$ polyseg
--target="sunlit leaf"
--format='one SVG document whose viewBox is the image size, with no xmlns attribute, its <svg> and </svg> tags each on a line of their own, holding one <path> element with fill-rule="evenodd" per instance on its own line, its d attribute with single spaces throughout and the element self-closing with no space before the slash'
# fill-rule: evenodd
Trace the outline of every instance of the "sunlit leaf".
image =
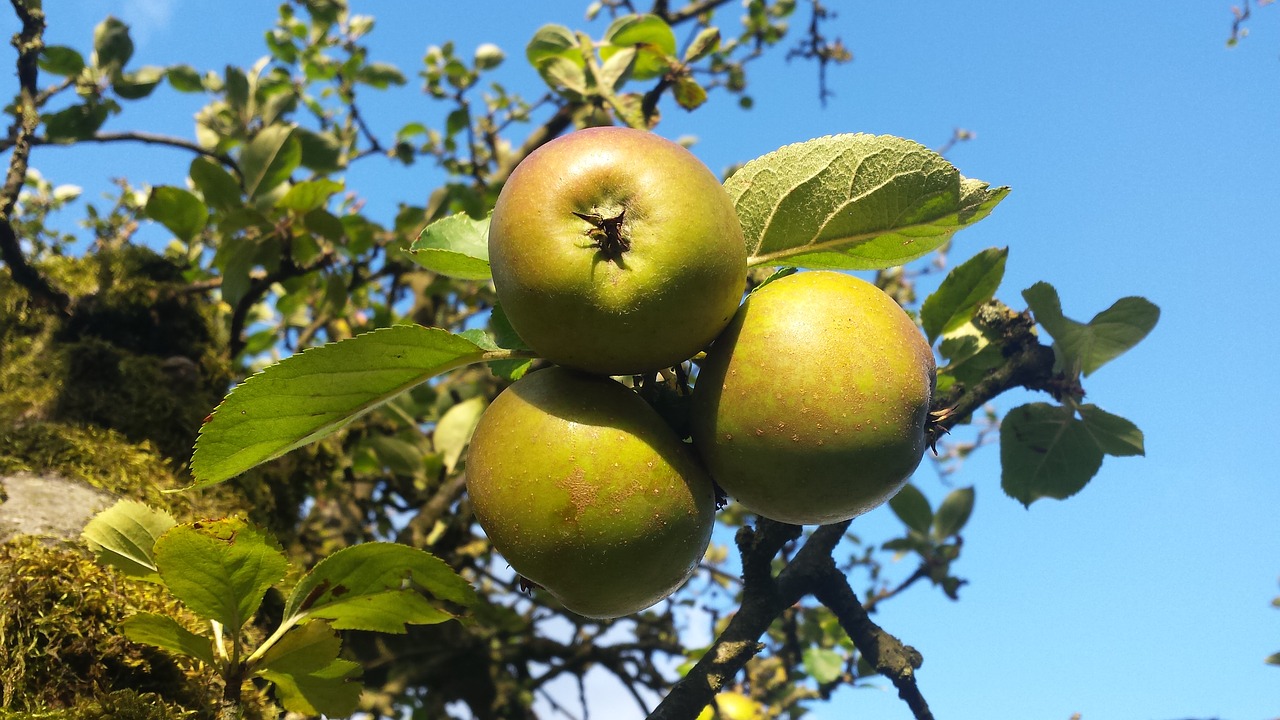
<svg viewBox="0 0 1280 720">
<path fill-rule="evenodd" d="M 669 70 L 676 51 L 676 41 L 672 29 L 661 17 L 649 14 L 632 14 L 618 17 L 610 24 L 603 36 L 604 45 L 600 49 L 601 58 L 607 62 L 612 55 L 626 48 L 634 48 L 637 52 L 631 75 L 637 80 L 647 80 L 661 76 Z"/>
<path fill-rule="evenodd" d="M 46 45 L 41 49 L 38 64 L 41 70 L 56 75 L 67 77 L 78 75 L 85 67 L 85 62 L 83 57 L 78 51 L 71 47 L 55 45 Z"/>
<path fill-rule="evenodd" d="M 238 632 L 257 610 L 267 589 L 284 578 L 287 561 L 279 545 L 262 531 L 236 517 L 217 520 L 201 521 L 175 526 L 159 538 L 155 546 L 155 561 L 164 582 L 173 595 L 202 617 L 219 622 L 233 632 Z"/>
<path fill-rule="evenodd" d="M 1073 374 L 1079 372 L 1086 376 L 1136 345 L 1153 329 L 1159 319 L 1159 308 L 1142 297 L 1125 297 L 1117 301 L 1109 308 L 1099 313 L 1086 324 L 1068 318 L 1063 315 L 1057 290 L 1047 282 L 1039 282 L 1022 292 L 1037 322 L 1053 337 L 1058 355 L 1059 369 Z"/>
<path fill-rule="evenodd" d="M 301 145 L 299 140 L 293 136 L 293 127 L 283 125 L 273 125 L 261 130 L 242 151 L 238 164 L 244 180 L 244 188 L 250 197 L 256 197 L 274 188 L 287 179 L 301 162 Z"/>
<path fill-rule="evenodd" d="M 145 208 L 147 216 L 159 222 L 181 239 L 188 242 L 207 225 L 209 214 L 207 206 L 193 194 L 184 189 L 171 186 L 158 186 L 153 188 L 148 198 Z"/>
<path fill-rule="evenodd" d="M 442 372 L 485 359 L 485 351 L 470 341 L 439 329 L 405 325 L 373 331 L 347 340 L 305 350 L 255 374 L 228 395 L 201 430 L 191 465 L 196 488 L 218 483 L 287 452 L 331 434 L 380 404 Z"/>
<path fill-rule="evenodd" d="M 443 561 L 422 550 L 395 543 L 373 542 L 344 548 L 321 561 L 299 582 L 288 598 L 284 612 L 285 622 L 301 622 L 311 618 L 327 618 L 337 629 L 356 629 L 395 633 L 405 633 L 407 624 L 432 624 L 451 619 L 453 615 L 437 607 L 431 598 L 467 605 L 475 601 L 475 591 Z"/>
<path fill-rule="evenodd" d="M 133 55 L 134 46 L 129 34 L 129 27 L 117 18 L 109 16 L 95 27 L 93 41 L 94 47 L 92 62 L 94 66 L 102 69 L 109 75 L 119 71 Z"/>
<path fill-rule="evenodd" d="M 487 280 L 490 276 L 488 249 L 489 218 L 477 220 L 465 214 L 453 214 L 427 225 L 409 248 L 410 257 L 421 266 L 443 275 L 470 280 Z"/>
<path fill-rule="evenodd" d="M 986 217 L 1009 190 L 1005 188 L 990 189 L 986 183 L 965 178 L 941 156 L 919 144 L 896 137 L 854 134 L 829 136 L 784 147 L 747 163 L 724 182 L 743 225 L 750 265 L 778 265 L 838 269 L 878 269 L 903 264 L 940 247 L 958 231 Z"/>
<path fill-rule="evenodd" d="M 456 404 L 449 408 L 437 423 L 433 436 L 433 443 L 436 450 L 442 454 L 446 470 L 452 472 L 468 443 L 487 405 L 486 399 L 480 395 Z"/>
<path fill-rule="evenodd" d="M 815 647 L 807 647 L 802 654 L 805 671 L 816 681 L 821 684 L 831 683 L 839 679 L 843 672 L 844 658 L 838 653 L 830 649 Z"/>
<path fill-rule="evenodd" d="M 165 511 L 151 508 L 137 501 L 124 499 L 95 516 L 84 528 L 82 535 L 96 555 L 99 561 L 116 568 L 132 577 L 153 582 L 160 582 L 154 558 L 153 550 L 156 540 L 166 531 L 175 525 L 177 521 Z"/>
<path fill-rule="evenodd" d="M 959 328 L 971 319 L 975 310 L 993 297 L 1002 280 L 1009 249 L 988 248 L 950 271 L 937 290 L 927 298 L 921 306 L 920 315 L 922 326 L 931 343 L 940 336 Z"/>
<path fill-rule="evenodd" d="M 291 630 L 267 651 L 256 665 L 255 674 L 276 684 L 276 696 L 284 707 L 291 712 L 312 715 L 323 713 L 332 717 L 344 717 L 354 713 L 363 687 L 352 679 L 360 673 L 362 667 L 357 663 L 339 658 L 341 643 L 340 636 L 326 623 L 318 621 Z"/>
</svg>

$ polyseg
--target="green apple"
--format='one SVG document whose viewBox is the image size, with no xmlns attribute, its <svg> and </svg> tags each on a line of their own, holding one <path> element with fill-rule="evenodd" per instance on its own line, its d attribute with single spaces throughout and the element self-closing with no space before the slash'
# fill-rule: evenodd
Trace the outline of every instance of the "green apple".
<svg viewBox="0 0 1280 720">
<path fill-rule="evenodd" d="M 489 257 L 498 298 L 513 328 L 534 351 L 553 362 L 597 374 L 620 375 L 649 372 L 678 364 L 705 348 L 731 320 L 745 288 L 745 244 L 733 204 L 714 174 L 687 149 L 650 132 L 616 126 L 579 130 L 545 144 L 520 163 L 499 193 L 489 229 Z"/>
<path fill-rule="evenodd" d="M 838 272 L 802 272 L 767 284 L 751 294 L 725 332 L 711 348 L 697 378 L 692 405 L 693 442 L 715 481 L 745 508 L 770 519 L 797 524 L 826 524 L 853 518 L 885 502 L 901 488 L 921 460 L 926 444 L 926 428 L 937 372 L 931 348 L 909 316 L 889 296 L 868 282 Z"/>
<path fill-rule="evenodd" d="M 637 394 L 611 379 L 558 367 L 531 373 L 502 392 L 482 416 L 472 439 L 466 466 L 467 485 L 476 518 L 494 546 L 516 572 L 547 590 L 573 612 L 598 619 L 637 613 L 669 595 L 687 580 L 708 546 L 715 513 L 713 485 L 693 453 Z"/>
</svg>

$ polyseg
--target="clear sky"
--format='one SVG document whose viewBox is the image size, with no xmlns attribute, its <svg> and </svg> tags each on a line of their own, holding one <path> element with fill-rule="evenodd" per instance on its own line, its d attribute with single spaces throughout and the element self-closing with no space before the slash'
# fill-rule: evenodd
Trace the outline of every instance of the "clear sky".
<svg viewBox="0 0 1280 720">
<path fill-rule="evenodd" d="M 1272 459 L 1280 397 L 1270 371 L 1280 350 L 1273 323 L 1280 301 L 1277 178 L 1280 173 L 1280 7 L 1256 8 L 1251 34 L 1238 49 L 1226 49 L 1231 0 L 1150 3 L 902 2 L 828 2 L 840 14 L 829 27 L 857 57 L 829 74 L 835 97 L 820 105 L 814 66 L 775 57 L 750 71 L 755 110 L 743 112 L 725 95 L 712 95 L 710 107 L 690 115 L 668 104 L 660 133 L 697 136 L 696 153 L 716 171 L 784 145 L 824 134 L 856 131 L 895 134 L 938 147 L 960 126 L 978 135 L 948 155 L 966 175 L 1014 188 L 992 217 L 956 236 L 955 260 L 992 245 L 1011 248 L 1001 299 L 1021 309 L 1021 290 L 1042 279 L 1057 286 L 1067 315 L 1085 321 L 1123 295 L 1144 295 L 1163 309 L 1159 326 L 1141 345 L 1085 381 L 1090 400 L 1137 423 L 1146 433 L 1146 458 L 1108 459 L 1091 485 L 1068 501 L 1041 500 L 1027 510 L 1000 492 L 997 448 L 981 451 L 951 483 L 976 486 L 977 502 L 956 572 L 969 580 L 957 604 L 923 585 L 884 605 L 876 619 L 925 655 L 919 684 L 940 719 L 1066 719 L 1077 711 L 1086 720 L 1205 718 L 1264 720 L 1280 717 L 1280 669 L 1262 664 L 1280 645 L 1280 612 L 1269 605 L 1280 592 L 1280 484 Z M 93 24 L 110 12 L 134 25 L 135 64 L 248 65 L 266 52 L 260 38 L 274 17 L 274 2 L 177 0 L 46 0 L 50 41 L 87 49 Z M 426 46 L 454 38 L 462 51 L 494 41 L 513 59 L 497 75 L 508 86 L 535 93 L 537 78 L 521 60 L 527 38 L 544 21 L 580 25 L 583 2 L 399 2 L 354 0 L 355 10 L 380 19 L 371 41 L 376 59 L 396 62 L 412 77 Z M 36 149 L 32 163 L 54 181 L 101 192 L 106 178 L 121 174 L 139 183 L 180 183 L 189 160 L 177 151 L 135 147 Z M 351 171 L 347 184 L 369 197 L 371 211 L 389 219 L 397 201 L 421 202 L 438 180 L 422 163 L 406 170 L 370 161 Z M 190 136 L 198 99 L 166 91 L 110 122 L 107 129 L 148 129 Z M 813 719 L 911 717 L 890 691 L 850 689 L 813 708 Z M 412 86 L 369 102 L 366 113 L 384 137 L 408 120 L 440 115 Z M 885 507 L 855 521 L 854 530 L 869 538 L 888 537 L 901 527 Z M 926 462 L 914 480 L 936 505 L 948 489 Z M 1002 412 L 1030 398 L 1004 395 L 997 403 Z M 596 717 L 621 717 L 598 706 Z"/>
</svg>

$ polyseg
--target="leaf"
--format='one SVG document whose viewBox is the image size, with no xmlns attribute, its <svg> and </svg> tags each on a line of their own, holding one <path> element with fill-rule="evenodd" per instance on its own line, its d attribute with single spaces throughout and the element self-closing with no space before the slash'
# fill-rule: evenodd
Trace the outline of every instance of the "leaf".
<svg viewBox="0 0 1280 720">
<path fill-rule="evenodd" d="M 329 132 L 318 133 L 302 128 L 296 128 L 293 135 L 300 142 L 301 150 L 300 165 L 318 172 L 339 172 L 344 166 L 341 143 Z"/>
<path fill-rule="evenodd" d="M 341 647 L 341 637 L 327 622 L 318 620 L 291 629 L 269 648 L 256 663 L 257 673 L 268 670 L 289 674 L 310 674 L 323 670 L 338 658 Z"/>
<path fill-rule="evenodd" d="M 447 410 L 437 423 L 433 436 L 433 444 L 436 450 L 442 454 L 445 467 L 448 472 L 452 472 L 466 447 L 487 405 L 484 396 L 478 396 L 463 401 L 454 405 Z"/>
<path fill-rule="evenodd" d="M 171 652 L 183 654 L 200 660 L 211 667 L 215 665 L 212 643 L 210 638 L 193 633 L 168 616 L 149 613 L 138 613 L 124 620 L 121 626 L 124 635 L 132 641 L 159 647 Z"/>
<path fill-rule="evenodd" d="M 601 65 L 597 82 L 599 86 L 615 91 L 619 90 L 632 76 L 637 51 L 633 48 L 627 48 L 619 52 L 615 53 Z"/>
<path fill-rule="evenodd" d="M 400 69 L 388 63 L 374 62 L 362 67 L 357 76 L 360 81 L 378 89 L 385 89 L 392 85 L 404 85 L 407 81 Z"/>
<path fill-rule="evenodd" d="M 815 647 L 807 647 L 803 653 L 803 662 L 805 671 L 819 683 L 824 685 L 834 682 L 840 678 L 843 672 L 844 658 L 838 653 L 830 649 Z"/>
<path fill-rule="evenodd" d="M 341 241 L 345 236 L 345 227 L 340 219 L 336 216 L 323 209 L 309 211 L 303 218 L 304 227 L 313 234 L 335 243 Z"/>
<path fill-rule="evenodd" d="M 82 55 L 76 50 L 66 46 L 50 45 L 41 48 L 38 63 L 40 69 L 52 74 L 67 77 L 78 75 L 85 67 L 85 62 Z"/>
<path fill-rule="evenodd" d="M 979 253 L 948 273 L 938 289 L 925 300 L 920 309 L 921 323 L 931 344 L 940 336 L 959 328 L 971 319 L 975 310 L 993 297 L 1003 277 L 1009 249 L 989 248 Z"/>
<path fill-rule="evenodd" d="M 1063 316 L 1057 290 L 1045 282 L 1039 282 L 1022 293 L 1037 322 L 1054 338 L 1060 369 L 1073 374 L 1081 371 L 1086 377 L 1103 365 L 1127 351 L 1143 339 L 1155 326 L 1159 317 L 1159 308 L 1142 297 L 1125 297 L 1117 301 L 1109 308 L 1099 313 L 1086 325 Z"/>
<path fill-rule="evenodd" d="M 715 27 L 704 27 L 695 37 L 686 49 L 683 60 L 685 64 L 697 62 L 718 48 L 721 37 L 720 31 Z"/>
<path fill-rule="evenodd" d="M 579 50 L 577 38 L 569 28 L 559 25 L 549 24 L 543 26 L 537 30 L 526 47 L 526 56 L 530 64 L 536 68 L 540 68 L 543 63 L 553 58 L 559 58 L 575 61 L 579 67 L 584 67 L 585 63 Z"/>
<path fill-rule="evenodd" d="M 242 205 L 242 190 L 238 181 L 216 161 L 203 155 L 193 160 L 189 169 L 189 175 L 193 184 L 203 197 L 207 205 L 223 212 L 231 211 Z"/>
<path fill-rule="evenodd" d="M 483 43 L 476 48 L 474 55 L 473 64 L 477 70 L 489 70 L 498 67 L 505 59 L 505 54 L 498 45 L 490 43 Z"/>
<path fill-rule="evenodd" d="M 975 493 L 972 487 L 956 489 L 950 492 L 939 507 L 933 521 L 933 534 L 935 538 L 944 539 L 959 533 L 967 523 L 972 512 L 975 497 Z"/>
<path fill-rule="evenodd" d="M 470 280 L 488 280 L 491 276 L 488 253 L 488 238 L 489 218 L 478 220 L 462 213 L 447 216 L 426 226 L 408 250 L 410 257 L 421 266 L 446 276 Z"/>
<path fill-rule="evenodd" d="M 1076 419 L 1069 408 L 1043 403 L 1032 403 L 1013 408 L 1002 421 L 1000 437 L 1002 473 L 1002 487 L 1008 495 L 1028 506 L 1037 499 L 1045 497 L 1064 499 L 1080 491 L 1092 478 L 1101 466 L 1103 453 L 1084 424 Z"/>
<path fill-rule="evenodd" d="M 357 662 L 338 659 L 321 671 L 310 675 L 293 675 L 267 670 L 260 675 L 274 684 L 277 699 L 286 710 L 306 716 L 348 717 L 357 710 L 363 687 L 349 679 L 358 673 L 361 667 Z"/>
<path fill-rule="evenodd" d="M 651 14 L 629 14 L 616 18 L 606 30 L 603 37 L 604 46 L 600 49 L 601 58 L 606 62 L 616 53 L 633 46 L 637 52 L 631 75 L 635 80 L 647 80 L 661 76 L 669 70 L 676 51 L 676 41 L 672 29 L 662 18 Z"/>
<path fill-rule="evenodd" d="M 312 618 L 332 619 L 334 628 L 367 630 L 391 633 L 405 633 L 407 624 L 433 624 L 452 619 L 452 615 L 436 607 L 423 593 L 428 593 L 436 599 L 469 605 L 476 601 L 474 590 L 443 561 L 425 551 L 394 543 L 372 542 L 344 548 L 321 561 L 296 586 L 287 600 L 284 613 L 285 622 L 304 622 Z"/>
<path fill-rule="evenodd" d="M 208 207 L 193 194 L 184 189 L 171 186 L 157 186 L 152 189 L 145 207 L 145 211 L 148 217 L 159 222 L 181 239 L 188 242 L 207 225 L 209 214 Z"/>
<path fill-rule="evenodd" d="M 201 92 L 205 89 L 200 75 L 192 66 L 185 64 L 179 64 L 168 67 L 166 75 L 171 86 L 177 91 L 187 93 Z"/>
<path fill-rule="evenodd" d="M 160 582 L 153 554 L 154 543 L 163 533 L 175 525 L 176 521 L 165 511 L 151 508 L 138 501 L 125 499 L 119 501 L 93 518 L 84 528 L 82 535 L 102 563 L 115 567 L 131 577 L 152 582 Z"/>
<path fill-rule="evenodd" d="M 890 136 L 847 134 L 820 138 L 782 148 L 747 163 L 724 182 L 741 220 L 751 265 L 791 265 L 813 268 L 848 269 L 881 269 L 911 261 L 945 244 L 957 231 L 985 217 L 1007 194 L 1008 188 L 990 189 L 986 183 L 965 178 L 941 156 L 914 142 Z"/>
<path fill-rule="evenodd" d="M 238 517 L 176 525 L 160 537 L 155 546 L 155 560 L 161 576 L 171 593 L 201 617 L 218 622 L 236 634 L 257 610 L 267 589 L 283 579 L 288 564 L 285 556 L 276 541 Z"/>
<path fill-rule="evenodd" d="M 1077 409 L 1086 429 L 1104 454 L 1120 457 L 1125 456 L 1145 455 L 1143 433 L 1139 428 L 1127 419 L 1108 413 L 1095 405 L 1085 404 Z"/>
<path fill-rule="evenodd" d="M 707 99 L 707 91 L 694 78 L 681 75 L 676 81 L 674 89 L 674 95 L 677 102 L 683 109 L 692 111 L 702 105 Z"/>
<path fill-rule="evenodd" d="M 344 186 L 342 182 L 326 179 L 312 180 L 294 184 L 276 203 L 277 208 L 292 210 L 298 214 L 303 215 L 311 211 L 325 206 L 332 195 L 342 191 Z"/>
<path fill-rule="evenodd" d="M 129 34 L 128 25 L 113 17 L 109 16 L 96 26 L 94 32 L 92 62 L 94 66 L 102 69 L 109 75 L 119 71 L 126 64 L 133 54 L 134 46 Z"/>
<path fill-rule="evenodd" d="M 110 111 L 106 103 L 82 103 L 71 106 L 60 111 L 41 116 L 49 141 L 56 143 L 71 142 L 92 137 L 107 119 Z"/>
<path fill-rule="evenodd" d="M 284 182 L 301 162 L 301 142 L 293 135 L 293 127 L 282 125 L 274 125 L 262 129 L 242 151 L 239 161 L 239 166 L 244 182 L 244 189 L 251 198 L 257 197 Z"/>
<path fill-rule="evenodd" d="M 144 98 L 149 95 L 165 77 L 166 69 L 158 66 L 146 66 L 133 73 L 122 73 L 115 76 L 112 82 L 112 87 L 120 97 L 131 100 Z"/>
<path fill-rule="evenodd" d="M 889 502 L 890 506 L 894 513 L 910 528 L 922 534 L 927 534 L 933 519 L 933 512 L 927 499 L 920 490 L 908 482 Z"/>
<path fill-rule="evenodd" d="M 251 468 L 332 433 L 400 393 L 448 370 L 486 359 L 484 350 L 467 340 L 440 329 L 405 325 L 377 330 L 339 342 L 304 350 L 252 376 L 230 392 L 200 431 L 191 465 L 195 488 L 219 483 Z"/>
</svg>

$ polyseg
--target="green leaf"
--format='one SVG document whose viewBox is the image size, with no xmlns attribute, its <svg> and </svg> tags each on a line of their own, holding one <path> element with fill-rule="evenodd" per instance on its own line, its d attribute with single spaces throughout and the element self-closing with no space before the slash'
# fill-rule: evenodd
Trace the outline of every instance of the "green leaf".
<svg viewBox="0 0 1280 720">
<path fill-rule="evenodd" d="M 137 501 L 124 499 L 119 501 L 93 518 L 84 528 L 82 535 L 101 562 L 121 570 L 128 576 L 153 582 L 161 582 L 152 551 L 157 539 L 166 531 L 175 525 L 176 521 L 166 511 L 150 508 Z"/>
<path fill-rule="evenodd" d="M 315 673 L 328 667 L 338 657 L 341 650 L 341 637 L 326 621 L 318 620 L 291 629 L 269 648 L 255 664 L 258 674 L 267 669 L 293 675 Z"/>
<path fill-rule="evenodd" d="M 474 590 L 443 561 L 422 550 L 394 543 L 371 542 L 342 549 L 321 561 L 296 586 L 287 600 L 284 613 L 285 622 L 302 622 L 314 618 L 331 619 L 336 629 L 355 629 L 404 634 L 407 624 L 433 624 L 452 619 L 453 615 L 436 607 L 424 592 L 437 599 L 468 605 L 476 601 Z"/>
<path fill-rule="evenodd" d="M 1143 339 L 1155 326 L 1159 317 L 1159 308 L 1142 297 L 1126 297 L 1119 300 L 1084 325 L 1063 315 L 1057 291 L 1048 283 L 1040 282 L 1023 291 L 1023 295 L 1037 322 L 1054 338 L 1060 369 L 1073 375 L 1080 372 L 1086 377 L 1103 365 L 1127 351 Z"/>
<path fill-rule="evenodd" d="M 1145 454 L 1143 433 L 1139 428 L 1127 419 L 1108 413 L 1095 405 L 1085 404 L 1077 409 L 1085 428 L 1101 450 L 1106 454 L 1119 457 L 1124 456 L 1140 456 Z"/>
<path fill-rule="evenodd" d="M 207 225 L 209 214 L 208 207 L 193 194 L 184 189 L 171 186 L 157 186 L 152 189 L 145 207 L 145 211 L 148 217 L 159 222 L 181 239 L 188 242 Z"/>
<path fill-rule="evenodd" d="M 548 24 L 538 29 L 526 47 L 526 56 L 530 64 L 538 69 L 543 62 L 556 58 L 562 58 L 575 62 L 580 67 L 584 67 L 585 63 L 579 50 L 577 38 L 569 28 L 560 25 Z"/>
<path fill-rule="evenodd" d="M 237 633 L 257 610 L 266 591 L 284 577 L 288 562 L 279 545 L 262 531 L 236 517 L 216 520 L 201 521 L 175 526 L 161 536 L 155 546 L 155 560 L 161 576 L 172 594 L 203 618 L 218 621 L 232 633 Z"/>
<path fill-rule="evenodd" d="M 345 227 L 340 219 L 336 216 L 323 209 L 317 209 L 309 212 L 303 218 L 304 226 L 308 231 L 329 241 L 337 243 L 345 237 Z"/>
<path fill-rule="evenodd" d="M 599 75 L 597 82 L 599 86 L 615 91 L 620 89 L 631 78 L 637 53 L 634 48 L 627 48 L 614 54 L 600 66 Z"/>
<path fill-rule="evenodd" d="M 294 184 L 276 203 L 277 208 L 292 210 L 298 214 L 303 215 L 311 211 L 325 206 L 330 198 L 335 194 L 342 191 L 344 186 L 342 182 L 326 179 L 312 180 Z"/>
<path fill-rule="evenodd" d="M 452 472 L 466 447 L 487 405 L 484 396 L 478 396 L 463 401 L 454 405 L 447 410 L 437 423 L 433 436 L 433 443 L 436 450 L 442 454 L 446 470 Z"/>
<path fill-rule="evenodd" d="M 484 43 L 478 46 L 474 54 L 473 64 L 477 70 L 489 70 L 497 67 L 505 60 L 505 55 L 499 46 L 489 43 Z"/>
<path fill-rule="evenodd" d="M 975 310 L 993 297 L 1003 277 L 1009 249 L 989 248 L 979 253 L 951 271 L 937 290 L 927 298 L 921 306 L 920 315 L 923 328 L 931 344 L 941 335 L 958 329 L 971 319 Z"/>
<path fill-rule="evenodd" d="M 1264 662 L 1267 664 L 1276 665 L 1280 665 L 1280 653 L 1276 653 L 1267 657 Z"/>
<path fill-rule="evenodd" d="M 490 315 L 489 326 L 496 344 L 500 347 L 515 350 L 529 350 L 528 346 L 515 331 L 500 304 L 495 303 Z M 512 382 L 521 378 L 532 366 L 533 361 L 529 359 L 516 359 L 512 360 L 497 361 L 490 364 L 491 371 L 499 377 Z"/>
<path fill-rule="evenodd" d="M 910 528 L 922 534 L 927 534 L 934 519 L 933 512 L 927 499 L 920 490 L 908 482 L 889 502 L 890 506 L 894 513 Z"/>
<path fill-rule="evenodd" d="M 697 34 L 684 53 L 684 63 L 688 64 L 696 62 L 717 49 L 720 43 L 721 35 L 717 27 L 705 27 Z"/>
<path fill-rule="evenodd" d="M 129 34 L 128 25 L 113 17 L 109 16 L 96 26 L 94 32 L 94 50 L 92 56 L 93 65 L 103 70 L 109 75 L 116 73 L 126 64 L 133 54 L 134 46 Z"/>
<path fill-rule="evenodd" d="M 692 111 L 702 105 L 707 99 L 707 91 L 694 78 L 682 75 L 676 81 L 674 89 L 674 95 L 677 102 L 683 109 Z"/>
<path fill-rule="evenodd" d="M 201 430 L 191 463 L 195 488 L 219 483 L 262 463 L 330 434 L 402 392 L 453 368 L 487 359 L 486 352 L 473 343 L 441 329 L 407 325 L 381 329 L 338 342 L 305 350 L 261 371 L 231 391 Z"/>
<path fill-rule="evenodd" d="M 134 73 L 122 73 L 115 76 L 112 82 L 112 87 L 120 97 L 131 100 L 144 98 L 149 95 L 165 77 L 166 69 L 158 66 L 145 66 Z"/>
<path fill-rule="evenodd" d="M 446 276 L 470 280 L 488 280 L 491 276 L 488 253 L 488 238 L 489 218 L 477 220 L 465 214 L 454 214 L 433 222 L 425 227 L 409 249 L 409 256 L 423 267 Z"/>
<path fill-rule="evenodd" d="M 1013 408 L 1002 420 L 1000 438 L 1001 445 L 1002 487 L 1008 495 L 1028 506 L 1037 499 L 1045 497 L 1064 499 L 1077 493 L 1091 480 L 1101 466 L 1103 453 L 1084 423 L 1076 419 L 1070 408 L 1043 403 L 1033 403 Z"/>
<path fill-rule="evenodd" d="M 275 125 L 262 129 L 248 145 L 243 148 L 239 162 L 240 171 L 244 179 L 244 188 L 251 198 L 257 197 L 284 182 L 301 162 L 301 142 L 293 136 L 294 130 L 291 126 Z"/>
<path fill-rule="evenodd" d="M 286 710 L 308 716 L 348 717 L 357 710 L 363 687 L 350 679 L 361 670 L 360 664 L 338 658 L 321 671 L 308 675 L 293 675 L 267 670 L 260 675 L 274 684 L 277 699 Z"/>
<path fill-rule="evenodd" d="M 204 86 L 200 74 L 192 66 L 185 64 L 179 64 L 168 67 L 166 75 L 171 86 L 177 91 L 186 93 L 203 92 Z"/>
<path fill-rule="evenodd" d="M 42 120 L 46 128 L 48 140 L 55 143 L 70 142 L 92 137 L 107 119 L 110 109 L 106 103 L 83 103 L 74 105 L 57 112 L 42 115 Z"/>
<path fill-rule="evenodd" d="M 660 17 L 650 14 L 631 14 L 618 17 L 608 27 L 603 38 L 605 45 L 600 48 L 601 58 L 607 62 L 613 54 L 633 46 L 637 53 L 631 76 L 637 80 L 653 79 L 666 73 L 670 68 L 676 52 L 676 38 L 670 26 Z"/>
<path fill-rule="evenodd" d="M 49 45 L 42 48 L 37 62 L 40 69 L 52 74 L 67 77 L 78 75 L 85 67 L 85 62 L 82 55 L 76 50 L 65 46 Z"/>
<path fill-rule="evenodd" d="M 216 161 L 203 155 L 193 160 L 189 169 L 189 175 L 193 184 L 200 192 L 208 206 L 223 212 L 234 210 L 242 205 L 242 190 L 238 181 Z"/>
<path fill-rule="evenodd" d="M 807 647 L 803 653 L 803 662 L 806 673 L 812 677 L 820 684 L 829 684 L 840 678 L 843 672 L 844 658 L 838 653 L 830 649 L 815 647 Z"/>
<path fill-rule="evenodd" d="M 329 132 L 319 133 L 302 128 L 296 128 L 293 136 L 299 140 L 301 147 L 301 165 L 318 172 L 337 172 L 343 168 L 342 151 L 341 143 Z"/>
<path fill-rule="evenodd" d="M 933 534 L 935 538 L 944 539 L 960 532 L 968 521 L 974 505 L 975 493 L 972 487 L 955 489 L 949 493 L 939 507 L 933 521 Z"/>
<path fill-rule="evenodd" d="M 132 641 L 151 645 L 198 659 L 211 667 L 216 666 L 211 639 L 191 632 L 169 616 L 147 613 L 138 613 L 124 620 L 121 626 L 124 635 Z"/>
<path fill-rule="evenodd" d="M 820 138 L 782 148 L 747 163 L 724 182 L 742 222 L 750 265 L 793 265 L 801 267 L 839 269 L 879 269 L 899 265 L 929 253 L 947 242 L 956 232 L 984 218 L 1007 194 L 1008 188 L 990 189 L 986 183 L 962 177 L 942 156 L 914 142 L 890 136 L 847 134 Z"/>
</svg>

